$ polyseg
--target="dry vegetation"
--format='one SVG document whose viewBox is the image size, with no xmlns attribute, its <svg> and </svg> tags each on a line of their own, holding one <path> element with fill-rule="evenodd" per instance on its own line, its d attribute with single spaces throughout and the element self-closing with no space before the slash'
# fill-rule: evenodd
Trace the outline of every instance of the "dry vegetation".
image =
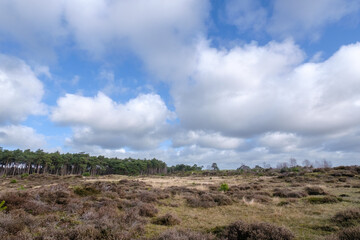
<svg viewBox="0 0 360 240">
<path fill-rule="evenodd" d="M 203 239 L 258 239 L 262 240 L 293 239 L 360 239 L 360 168 L 349 169 L 335 169 L 297 173 L 279 173 L 272 176 L 261 176 L 254 174 L 246 174 L 231 176 L 160 176 L 138 177 L 112 176 L 93 177 L 40 175 L 35 174 L 27 176 L 3 177 L 0 183 L 0 202 L 5 201 L 0 208 L 0 239 L 158 239 L 198 240 Z"/>
</svg>

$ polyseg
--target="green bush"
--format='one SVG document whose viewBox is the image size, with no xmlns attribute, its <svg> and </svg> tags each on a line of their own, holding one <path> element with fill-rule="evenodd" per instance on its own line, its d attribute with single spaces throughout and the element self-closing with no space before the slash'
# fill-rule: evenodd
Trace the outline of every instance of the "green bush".
<svg viewBox="0 0 360 240">
<path fill-rule="evenodd" d="M 9 182 L 13 184 L 18 182 L 17 181 L 16 179 L 15 179 L 13 179 Z"/>
<path fill-rule="evenodd" d="M 23 173 L 22 175 L 21 173 L 21 178 L 25 178 L 29 176 L 29 174 L 27 173 Z"/>
<path fill-rule="evenodd" d="M 0 211 L 3 211 L 7 209 L 7 206 L 4 206 L 5 203 L 4 199 L 0 204 Z"/>
<path fill-rule="evenodd" d="M 84 172 L 82 175 L 82 176 L 87 177 L 91 176 L 92 175 L 88 172 Z"/>
<path fill-rule="evenodd" d="M 224 191 L 225 192 L 229 190 L 229 187 L 227 183 L 223 183 L 223 185 L 222 183 L 219 189 L 219 191 Z"/>
</svg>

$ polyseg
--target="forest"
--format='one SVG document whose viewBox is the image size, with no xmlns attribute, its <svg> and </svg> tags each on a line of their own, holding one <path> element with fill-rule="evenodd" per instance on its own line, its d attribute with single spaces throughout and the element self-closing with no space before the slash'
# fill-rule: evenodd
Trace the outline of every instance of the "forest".
<svg viewBox="0 0 360 240">
<path fill-rule="evenodd" d="M 67 153 L 63 154 L 59 152 L 47 153 L 40 149 L 36 151 L 32 151 L 28 149 L 23 151 L 19 149 L 15 150 L 9 150 L 0 148 L 0 175 L 10 175 L 33 174 L 33 173 L 42 174 L 70 175 L 75 174 L 80 175 L 84 174 L 93 176 L 98 175 L 119 174 L 124 175 L 162 174 L 167 173 L 168 170 L 165 162 L 158 160 L 154 158 L 150 160 L 144 159 L 142 160 L 129 158 L 123 159 L 113 158 L 109 158 L 102 156 L 91 156 L 88 154 L 83 152 L 79 153 Z"/>
</svg>

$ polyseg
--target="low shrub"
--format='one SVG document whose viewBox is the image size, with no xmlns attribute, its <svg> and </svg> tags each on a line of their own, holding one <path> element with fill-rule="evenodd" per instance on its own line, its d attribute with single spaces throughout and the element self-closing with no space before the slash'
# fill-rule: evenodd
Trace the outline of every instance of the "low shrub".
<svg viewBox="0 0 360 240">
<path fill-rule="evenodd" d="M 164 215 L 156 218 L 152 221 L 153 224 L 160 225 L 171 226 L 179 224 L 181 221 L 177 216 L 173 214 L 168 213 Z"/>
<path fill-rule="evenodd" d="M 141 203 L 137 205 L 137 207 L 139 211 L 139 215 L 145 217 L 154 217 L 158 213 L 158 209 L 153 205 L 148 203 Z"/>
<path fill-rule="evenodd" d="M 222 194 L 211 194 L 211 196 L 214 202 L 219 206 L 230 205 L 232 204 L 232 200 L 227 196 Z"/>
<path fill-rule="evenodd" d="M 321 187 L 315 186 L 307 186 L 309 187 L 305 187 L 305 189 L 304 189 L 307 194 L 310 195 L 327 195 L 327 194 Z"/>
<path fill-rule="evenodd" d="M 349 209 L 342 211 L 338 212 L 333 216 L 332 220 L 336 222 L 338 224 L 342 226 L 352 226 L 357 224 L 360 223 L 360 208 L 355 208 L 353 209 Z"/>
<path fill-rule="evenodd" d="M 12 184 L 17 183 L 17 180 L 15 179 L 13 179 L 9 182 Z"/>
<path fill-rule="evenodd" d="M 336 234 L 328 237 L 326 240 L 353 240 L 360 239 L 360 226 L 354 226 L 356 227 L 345 228 L 345 229 L 340 231 Z"/>
<path fill-rule="evenodd" d="M 207 208 L 216 206 L 216 204 L 213 200 L 212 198 L 208 198 L 208 195 L 203 195 L 201 198 L 196 196 L 187 196 L 185 197 L 187 205 L 190 207 L 197 208 Z"/>
<path fill-rule="evenodd" d="M 206 208 L 218 206 L 230 205 L 232 204 L 232 200 L 227 196 L 223 194 L 222 194 L 202 193 L 201 194 L 193 196 L 194 195 L 186 196 L 185 198 L 188 205 L 188 206 L 196 208 L 199 207 Z"/>
<path fill-rule="evenodd" d="M 337 179 L 339 180 L 337 181 L 342 182 L 347 182 L 347 178 L 345 177 L 341 177 Z"/>
<path fill-rule="evenodd" d="M 219 188 L 219 191 L 221 191 L 225 192 L 229 190 L 229 187 L 227 183 L 222 183 Z"/>
<path fill-rule="evenodd" d="M 23 192 L 6 192 L 0 196 L 0 199 L 4 200 L 9 210 L 16 209 L 17 209 L 25 203 L 30 200 L 31 200 L 31 197 L 28 192 L 27 192 L 21 191 Z"/>
<path fill-rule="evenodd" d="M 274 188 L 273 196 L 274 196 L 282 198 L 301 198 L 307 196 L 307 193 L 302 191 L 293 191 L 289 189 L 285 188 L 279 189 L 281 188 L 276 188 L 275 190 Z"/>
<path fill-rule="evenodd" d="M 23 173 L 22 175 L 21 173 L 21 178 L 25 178 L 29 176 L 29 174 L 27 173 Z"/>
<path fill-rule="evenodd" d="M 95 188 L 94 188 L 90 186 L 86 186 L 82 187 L 75 187 L 74 189 L 74 193 L 82 197 L 88 196 L 95 195 L 100 193 L 100 191 Z"/>
<path fill-rule="evenodd" d="M 254 223 L 250 224 L 242 221 L 238 221 L 225 228 L 217 234 L 221 239 L 234 240 L 242 239 L 247 240 L 290 240 L 294 238 L 294 234 L 289 230 L 283 227 L 279 227 L 272 224 L 266 223 Z"/>
<path fill-rule="evenodd" d="M 136 198 L 137 197 L 140 201 L 148 203 L 156 202 L 158 197 L 158 195 L 152 192 L 148 191 L 141 191 L 137 194 Z"/>
<path fill-rule="evenodd" d="M 309 197 L 306 199 L 309 203 L 314 204 L 322 204 L 333 203 L 337 203 L 343 200 L 340 198 L 338 198 L 334 196 L 326 196 L 324 197 Z"/>
<path fill-rule="evenodd" d="M 88 172 L 84 172 L 82 175 L 82 176 L 87 177 L 91 176 L 92 175 Z"/>
</svg>

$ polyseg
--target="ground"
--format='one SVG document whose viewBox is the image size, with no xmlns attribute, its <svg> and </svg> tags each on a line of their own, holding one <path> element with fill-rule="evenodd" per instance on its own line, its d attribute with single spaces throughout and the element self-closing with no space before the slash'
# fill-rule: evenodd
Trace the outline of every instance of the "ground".
<svg viewBox="0 0 360 240">
<path fill-rule="evenodd" d="M 161 239 L 157 237 L 169 229 L 184 229 L 219 237 L 218 230 L 240 220 L 249 224 L 263 222 L 290 230 L 297 239 L 324 239 L 330 236 L 334 236 L 345 227 L 360 226 L 360 216 L 355 214 L 349 222 L 336 221 L 335 215 L 350 210 L 359 211 L 360 203 L 360 180 L 359 175 L 346 172 L 322 171 L 299 174 L 277 174 L 273 176 L 261 176 L 257 174 L 244 174 L 232 176 L 202 176 L 198 175 L 182 176 L 120 176 L 116 175 L 92 177 L 39 175 L 3 177 L 0 183 L 0 201 L 5 200 L 6 209 L 1 213 L 0 218 L 7 219 L 0 226 L 1 233 L 9 239 L 15 239 L 19 236 L 27 236 L 22 239 L 56 239 L 64 231 L 70 231 L 68 239 L 87 239 L 79 237 L 71 238 L 70 235 L 93 234 L 94 238 L 103 239 L 121 239 Z M 9 230 L 9 226 L 24 216 L 31 220 L 20 225 L 16 231 Z M 163 226 L 157 220 L 168 213 L 175 218 L 174 224 L 165 222 Z M 125 233 L 120 231 L 115 233 L 111 230 L 111 226 L 121 229 L 127 229 Z M 226 183 L 230 190 L 220 191 L 220 185 Z M 43 224 L 35 224 L 49 217 L 53 220 Z M 99 229 L 98 224 L 106 222 L 107 229 Z M 92 229 L 83 230 L 84 226 L 92 226 Z M 123 222 L 113 220 L 122 218 Z M 16 198 L 20 199 L 17 203 Z"/>
</svg>

